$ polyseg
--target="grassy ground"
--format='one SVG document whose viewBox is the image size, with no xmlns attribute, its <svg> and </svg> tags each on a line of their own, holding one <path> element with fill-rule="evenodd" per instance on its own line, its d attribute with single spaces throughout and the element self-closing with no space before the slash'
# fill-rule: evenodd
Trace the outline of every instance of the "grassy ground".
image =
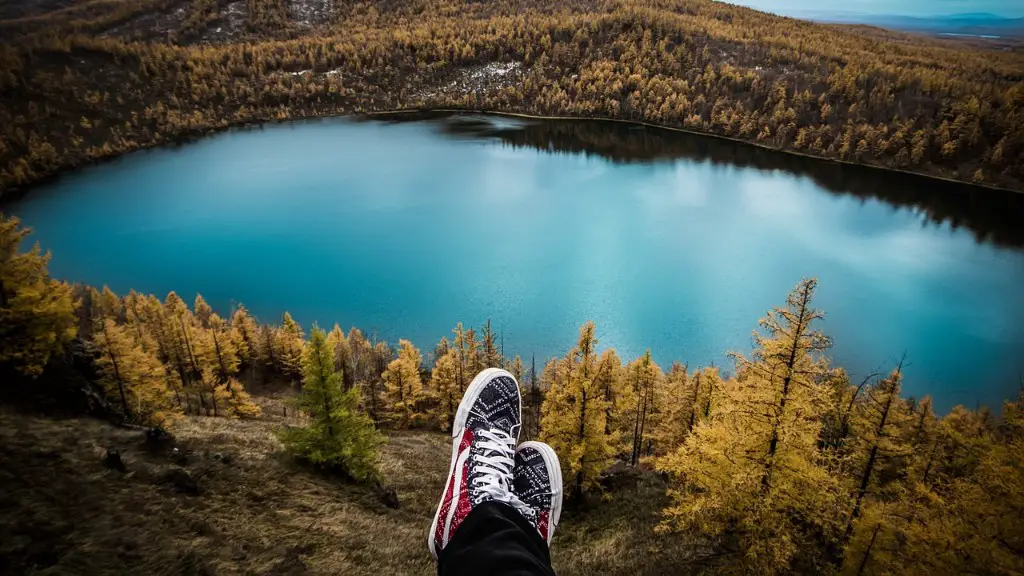
<svg viewBox="0 0 1024 576">
<path fill-rule="evenodd" d="M 186 418 L 175 431 L 178 453 L 147 448 L 144 434 L 86 418 L 57 420 L 0 410 L 0 573 L 9 574 L 432 574 L 436 567 L 426 548 L 426 535 L 447 471 L 450 445 L 445 435 L 431 432 L 391 433 L 380 462 L 388 483 L 396 489 L 401 503 L 397 510 L 383 506 L 374 490 L 316 474 L 287 458 L 273 433 L 285 421 L 279 401 L 263 398 L 265 417 L 250 422 L 197 417 Z M 691 550 L 675 538 L 655 536 L 652 530 L 666 497 L 664 482 L 653 473 L 618 476 L 605 499 L 565 512 L 552 546 L 555 569 L 561 574 L 648 574 L 685 573 L 696 567 Z M 107 449 L 118 449 L 128 470 L 123 473 L 103 465 Z M 180 471 L 195 479 L 199 494 L 192 494 Z"/>
</svg>

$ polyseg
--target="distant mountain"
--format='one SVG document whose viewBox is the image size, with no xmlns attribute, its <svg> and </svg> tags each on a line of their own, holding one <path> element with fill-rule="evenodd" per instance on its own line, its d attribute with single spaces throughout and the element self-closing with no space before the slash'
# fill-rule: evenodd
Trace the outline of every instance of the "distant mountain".
<svg viewBox="0 0 1024 576">
<path fill-rule="evenodd" d="M 863 24 L 898 30 L 939 34 L 955 34 L 1005 37 L 1009 36 L 1024 37 L 1024 18 L 1007 18 L 987 13 L 969 13 L 935 16 L 911 16 L 866 14 L 846 12 L 812 11 L 789 12 L 790 16 L 828 23 Z"/>
</svg>

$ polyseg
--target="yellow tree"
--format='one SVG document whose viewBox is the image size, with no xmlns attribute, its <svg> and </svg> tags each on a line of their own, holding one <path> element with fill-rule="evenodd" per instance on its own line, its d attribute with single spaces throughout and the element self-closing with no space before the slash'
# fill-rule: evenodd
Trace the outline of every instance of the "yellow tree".
<svg viewBox="0 0 1024 576">
<path fill-rule="evenodd" d="M 656 447 L 656 454 L 663 455 L 676 450 L 680 447 L 692 428 L 695 413 L 697 409 L 696 394 L 696 387 L 689 376 L 686 366 L 675 361 L 665 378 L 665 384 L 663 388 L 663 397 L 660 402 L 663 409 L 661 416 L 651 435 Z"/>
<path fill-rule="evenodd" d="M 458 391 L 458 352 L 453 348 L 449 348 L 446 353 L 438 357 L 434 365 L 431 375 L 430 387 L 433 394 L 437 396 L 437 402 L 434 412 L 434 419 L 443 431 L 450 431 L 461 398 Z"/>
<path fill-rule="evenodd" d="M 763 573 L 786 571 L 798 566 L 807 572 L 829 571 L 834 561 L 825 551 L 838 544 L 844 507 L 838 483 L 823 465 L 818 449 L 821 413 L 829 403 L 819 382 L 829 368 L 823 355 L 831 341 L 811 325 L 823 315 L 810 307 L 816 281 L 804 280 L 790 293 L 785 306 L 770 311 L 760 324 L 765 334 L 754 332 L 756 347 L 751 359 L 736 355 L 737 378 L 717 384 L 707 417 L 698 422 L 680 449 L 657 460 L 657 466 L 673 477 L 673 503 L 666 509 L 662 530 L 676 530 L 723 546 L 728 538 L 740 549 L 724 568 L 732 572 Z"/>
<path fill-rule="evenodd" d="M 420 423 L 424 415 L 419 412 L 419 404 L 423 397 L 423 389 L 419 369 L 422 362 L 422 355 L 409 340 L 400 339 L 398 357 L 389 363 L 382 376 L 385 388 L 384 394 L 388 409 L 393 414 L 392 419 L 397 426 L 404 427 Z"/>
<path fill-rule="evenodd" d="M 167 387 L 167 378 L 163 365 L 153 356 L 136 343 L 127 328 L 108 318 L 102 321 L 94 334 L 94 342 L 97 352 L 97 364 L 100 375 L 100 382 L 110 397 L 117 399 L 127 419 L 149 426 L 166 426 L 172 420 L 174 413 L 171 390 Z"/>
<path fill-rule="evenodd" d="M 540 439 L 550 445 L 559 455 L 567 492 L 577 499 L 582 498 L 587 491 L 597 488 L 599 475 L 608 465 L 614 453 L 614 443 L 611 435 L 607 432 L 605 390 L 598 376 L 598 359 L 595 348 L 597 343 L 594 322 L 588 322 L 581 328 L 577 345 L 564 359 L 551 362 L 545 370 L 546 382 L 548 389 L 543 403 Z"/>
<path fill-rule="evenodd" d="M 489 318 L 485 325 L 482 340 L 482 347 L 481 351 L 483 368 L 493 367 L 504 368 L 504 362 L 494 333 L 491 328 L 491 322 Z"/>
<path fill-rule="evenodd" d="M 257 363 L 267 361 L 261 354 L 262 348 L 259 343 L 259 328 L 247 309 L 243 305 L 239 305 L 232 313 L 230 318 L 231 336 L 239 357 L 240 363 L 249 366 L 253 371 Z"/>
<path fill-rule="evenodd" d="M 634 466 L 638 464 L 641 457 L 650 451 L 649 439 L 647 438 L 648 422 L 654 420 L 657 409 L 655 404 L 656 392 L 660 386 L 663 375 L 660 368 L 653 360 L 649 350 L 644 355 L 628 364 L 625 371 L 627 390 L 629 397 L 627 401 L 631 403 L 625 414 L 628 425 L 633 429 L 626 431 L 629 435 L 630 455 L 630 464 Z"/>
<path fill-rule="evenodd" d="M 845 537 L 848 539 L 852 534 L 855 522 L 859 516 L 866 496 L 872 488 L 878 489 L 876 476 L 878 468 L 885 464 L 887 459 L 896 456 L 907 456 L 909 452 L 904 444 L 901 428 L 907 419 L 905 402 L 900 396 L 902 373 L 901 366 L 867 390 L 865 401 L 853 424 L 863 462 L 853 499 L 853 507 L 846 525 Z"/>
<path fill-rule="evenodd" d="M 27 252 L 21 252 L 19 245 L 32 230 L 21 227 L 18 218 L 5 218 L 0 213 L 0 365 L 6 364 L 23 374 L 33 377 L 41 374 L 53 353 L 58 351 L 76 335 L 72 288 L 65 283 L 50 279 L 47 268 L 50 253 L 43 254 L 37 244 Z"/>
<path fill-rule="evenodd" d="M 299 382 L 302 376 L 303 331 L 300 326 L 286 311 L 283 315 L 282 324 L 276 331 L 275 338 L 276 359 L 278 371 L 292 382 Z"/>
<path fill-rule="evenodd" d="M 348 342 L 340 326 L 336 323 L 328 334 L 327 339 L 327 344 L 332 353 L 335 365 L 335 369 L 339 372 L 346 370 L 349 362 L 349 353 Z M 350 382 L 343 377 L 343 389 L 348 390 L 351 386 Z"/>
</svg>

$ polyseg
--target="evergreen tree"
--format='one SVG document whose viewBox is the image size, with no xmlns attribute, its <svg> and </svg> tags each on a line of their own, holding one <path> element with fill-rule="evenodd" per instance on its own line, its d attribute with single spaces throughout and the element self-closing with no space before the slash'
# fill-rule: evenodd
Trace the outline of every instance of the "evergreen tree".
<svg viewBox="0 0 1024 576">
<path fill-rule="evenodd" d="M 586 491 L 598 488 L 598 476 L 608 465 L 614 452 L 614 444 L 606 429 L 606 410 L 603 387 L 597 371 L 596 339 L 593 322 L 588 322 L 581 329 L 577 346 L 562 360 L 551 362 L 544 372 L 547 378 L 548 390 L 542 407 L 541 440 L 549 444 L 559 456 L 567 492 L 577 499 L 582 498 Z"/>
<path fill-rule="evenodd" d="M 311 420 L 309 426 L 284 429 L 280 435 L 282 441 L 292 453 L 317 465 L 331 468 L 338 467 L 357 480 L 369 480 L 377 476 L 376 464 L 378 447 L 383 441 L 370 419 L 358 410 L 359 397 L 356 388 L 343 393 L 341 386 L 341 376 L 334 368 L 333 354 L 327 345 L 325 332 L 314 326 L 309 343 L 303 353 L 303 387 L 296 404 Z"/>
<path fill-rule="evenodd" d="M 53 354 L 60 351 L 76 334 L 72 288 L 65 283 L 51 280 L 47 269 L 50 253 L 43 254 L 37 244 L 27 252 L 21 252 L 19 245 L 32 230 L 21 227 L 18 218 L 5 218 L 0 213 L 0 365 L 9 365 L 22 374 L 33 376 L 40 375 Z"/>
</svg>

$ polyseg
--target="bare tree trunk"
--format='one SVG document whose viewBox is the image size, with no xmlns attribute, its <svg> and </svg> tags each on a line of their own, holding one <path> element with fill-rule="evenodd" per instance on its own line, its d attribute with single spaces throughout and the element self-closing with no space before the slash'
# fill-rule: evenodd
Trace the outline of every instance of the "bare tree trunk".
<svg viewBox="0 0 1024 576">
<path fill-rule="evenodd" d="M 879 522 L 876 526 L 874 530 L 868 546 L 861 561 L 857 572 L 858 576 L 863 574 L 869 559 L 871 551 L 875 542 L 882 523 Z"/>
<path fill-rule="evenodd" d="M 701 374 L 698 372 L 695 378 L 694 394 L 692 399 L 690 420 L 688 425 L 687 432 L 691 432 L 695 424 L 695 421 L 698 408 L 697 404 L 700 386 L 700 380 Z"/>
</svg>

